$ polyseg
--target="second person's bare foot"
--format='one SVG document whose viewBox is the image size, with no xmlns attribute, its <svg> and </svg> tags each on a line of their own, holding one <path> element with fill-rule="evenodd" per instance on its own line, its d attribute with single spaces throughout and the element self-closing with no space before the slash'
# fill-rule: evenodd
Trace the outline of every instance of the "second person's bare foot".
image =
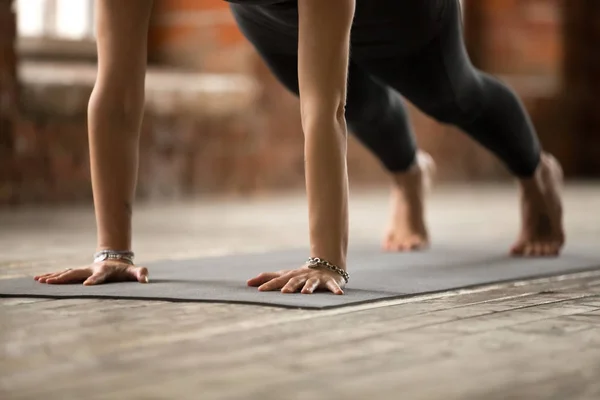
<svg viewBox="0 0 600 400">
<path fill-rule="evenodd" d="M 390 226 L 382 244 L 383 251 L 411 251 L 424 249 L 430 244 L 425 219 L 425 208 L 424 203 L 426 195 L 431 186 L 435 170 L 435 163 L 429 154 L 420 151 L 417 155 L 417 160 L 414 166 L 406 172 L 393 175 L 394 184 L 392 189 L 391 200 L 392 213 Z"/>
<path fill-rule="evenodd" d="M 522 224 L 520 236 L 511 249 L 511 254 L 519 256 L 558 256 L 564 244 L 565 238 L 562 216 L 562 207 L 560 191 L 563 179 L 562 168 L 556 159 L 550 155 L 544 153 L 533 178 L 520 180 Z"/>
</svg>

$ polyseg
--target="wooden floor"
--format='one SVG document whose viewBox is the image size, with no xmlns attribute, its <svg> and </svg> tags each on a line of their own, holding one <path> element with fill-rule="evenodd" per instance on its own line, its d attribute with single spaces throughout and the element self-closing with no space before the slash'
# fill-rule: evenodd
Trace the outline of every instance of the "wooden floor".
<svg viewBox="0 0 600 400">
<path fill-rule="evenodd" d="M 305 311 L 241 305 L 102 300 L 0 299 L 0 399 L 448 399 L 600 399 L 600 270 L 591 272 L 323 311 Z M 136 219 L 137 250 L 147 262 L 173 252 L 182 257 L 238 251 L 259 250 L 305 244 L 304 211 L 302 197 L 294 197 L 246 202 L 214 202 L 140 207 Z M 84 262 L 93 248 L 93 219 L 88 209 L 64 210 L 26 210 L 0 213 L 0 273 L 3 278 L 20 276 Z M 513 191 L 509 188 L 462 188 L 441 188 L 433 198 L 430 214 L 434 237 L 465 241 L 472 234 L 497 236 L 501 253 L 515 234 L 517 217 Z M 568 231 L 571 241 L 600 244 L 600 186 L 572 186 L 567 189 Z M 354 193 L 352 205 L 354 243 L 377 239 L 385 218 L 385 195 L 378 193 Z"/>
</svg>

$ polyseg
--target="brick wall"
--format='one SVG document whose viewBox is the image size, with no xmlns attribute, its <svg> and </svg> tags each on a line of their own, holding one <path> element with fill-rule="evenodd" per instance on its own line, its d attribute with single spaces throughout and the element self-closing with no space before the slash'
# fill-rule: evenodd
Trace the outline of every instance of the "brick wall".
<svg viewBox="0 0 600 400">
<path fill-rule="evenodd" d="M 151 61 L 164 65 L 169 65 L 207 72 L 248 72 L 248 57 L 252 52 L 237 28 L 229 9 L 228 3 L 221 0 L 156 0 L 150 31 L 150 47 L 149 51 Z"/>
<path fill-rule="evenodd" d="M 555 87 L 545 95 L 528 95 L 528 90 L 520 92 L 525 95 L 544 147 L 559 157 L 568 176 L 600 176 L 600 108 L 597 98 L 597 89 L 600 85 L 600 54 L 597 50 L 600 46 L 600 2 L 584 0 L 466 0 L 467 22 L 467 40 L 476 65 L 488 71 L 503 74 L 520 75 L 531 82 L 539 81 L 542 86 Z"/>
<path fill-rule="evenodd" d="M 13 180 L 14 168 L 12 164 L 15 150 L 15 144 L 13 133 L 15 122 L 17 115 L 17 91 L 16 58 L 14 47 L 15 33 L 15 16 L 11 9 L 12 0 L 0 0 L 0 200 L 8 188 L 7 182 Z"/>
<path fill-rule="evenodd" d="M 463 0 L 467 30 L 467 40 L 475 65 L 491 73 L 507 74 L 558 75 L 562 57 L 561 25 L 562 15 L 562 0 Z"/>
</svg>

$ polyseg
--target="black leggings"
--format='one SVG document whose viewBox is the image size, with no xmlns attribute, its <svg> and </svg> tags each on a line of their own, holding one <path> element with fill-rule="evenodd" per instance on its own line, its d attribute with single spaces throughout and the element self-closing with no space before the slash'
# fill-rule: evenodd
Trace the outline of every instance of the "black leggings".
<svg viewBox="0 0 600 400">
<path fill-rule="evenodd" d="M 415 161 L 416 145 L 401 95 L 426 114 L 441 122 L 457 126 L 498 157 L 515 176 L 530 177 L 537 167 L 540 157 L 540 146 L 534 130 L 524 108 L 511 90 L 494 78 L 475 69 L 470 62 L 463 43 L 459 0 L 358 0 L 352 32 L 346 116 L 350 129 L 362 143 L 370 149 L 390 172 L 406 171 Z M 231 8 L 241 30 L 258 51 L 276 77 L 291 91 L 298 94 L 297 64 L 297 0 L 291 0 L 280 4 L 260 5 L 232 4 Z"/>
</svg>

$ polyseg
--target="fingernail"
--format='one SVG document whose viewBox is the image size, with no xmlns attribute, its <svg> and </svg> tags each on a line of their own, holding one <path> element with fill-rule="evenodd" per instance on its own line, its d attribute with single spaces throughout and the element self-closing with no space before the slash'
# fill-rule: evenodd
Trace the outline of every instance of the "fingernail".
<svg viewBox="0 0 600 400">
<path fill-rule="evenodd" d="M 146 276 L 145 275 L 142 279 L 142 282 L 145 283 L 149 283 L 149 278 Z"/>
</svg>

